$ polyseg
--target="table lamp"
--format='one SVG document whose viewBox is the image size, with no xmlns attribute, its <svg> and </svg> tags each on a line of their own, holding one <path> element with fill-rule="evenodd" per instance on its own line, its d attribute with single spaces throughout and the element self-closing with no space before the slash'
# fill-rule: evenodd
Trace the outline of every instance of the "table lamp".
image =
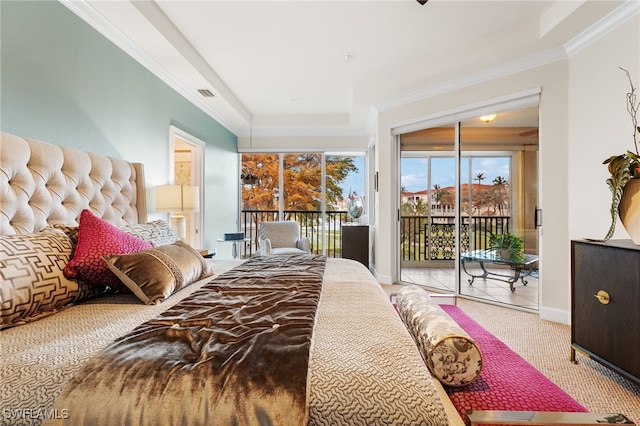
<svg viewBox="0 0 640 426">
<path fill-rule="evenodd" d="M 156 211 L 161 212 L 171 212 L 170 225 L 180 240 L 186 239 L 186 221 L 183 212 L 195 212 L 199 211 L 199 187 L 190 185 L 161 185 L 156 188 L 156 194 L 155 198 L 156 204 Z"/>
</svg>

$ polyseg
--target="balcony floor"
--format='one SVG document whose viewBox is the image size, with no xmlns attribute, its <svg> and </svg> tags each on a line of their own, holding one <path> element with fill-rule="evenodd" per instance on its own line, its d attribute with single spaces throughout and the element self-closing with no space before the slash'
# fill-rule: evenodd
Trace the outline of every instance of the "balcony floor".
<svg viewBox="0 0 640 426">
<path fill-rule="evenodd" d="M 525 278 L 528 283 L 525 287 L 520 279 L 514 284 L 515 292 L 511 292 L 508 283 L 490 278 L 475 278 L 473 285 L 469 285 L 467 275 L 461 270 L 461 295 L 489 301 L 494 303 L 521 308 L 534 311 L 538 310 L 538 283 L 537 275 L 530 276 Z M 414 284 L 428 287 L 438 292 L 455 292 L 455 269 L 451 268 L 402 268 L 401 278 L 402 284 Z M 470 273 L 481 275 L 481 270 L 469 268 Z"/>
</svg>

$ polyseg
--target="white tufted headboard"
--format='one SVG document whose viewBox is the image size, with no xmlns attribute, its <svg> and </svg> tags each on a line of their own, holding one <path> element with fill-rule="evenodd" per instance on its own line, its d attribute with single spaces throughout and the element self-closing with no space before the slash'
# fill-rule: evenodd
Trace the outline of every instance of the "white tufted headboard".
<svg viewBox="0 0 640 426">
<path fill-rule="evenodd" d="M 71 225 L 77 223 L 82 210 L 88 208 L 95 214 L 115 225 L 143 223 L 147 220 L 143 165 L 34 140 L 19 137 L 3 132 L 0 136 L 0 235 L 32 233 L 39 231 L 48 225 L 56 223 Z"/>
</svg>

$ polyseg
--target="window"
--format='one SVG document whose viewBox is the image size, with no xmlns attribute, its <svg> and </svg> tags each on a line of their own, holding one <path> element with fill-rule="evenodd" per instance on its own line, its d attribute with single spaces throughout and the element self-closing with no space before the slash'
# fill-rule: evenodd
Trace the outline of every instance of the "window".
<svg viewBox="0 0 640 426">
<path fill-rule="evenodd" d="M 255 181 L 246 181 L 241 184 L 241 225 L 245 235 L 253 241 L 245 247 L 245 257 L 255 252 L 258 224 L 263 221 L 284 220 L 294 220 L 300 223 L 303 236 L 311 238 L 312 252 L 339 257 L 341 250 L 340 238 L 342 224 L 354 220 L 347 215 L 346 200 L 349 194 L 355 194 L 366 199 L 366 186 L 365 153 L 333 153 L 302 152 L 298 153 L 254 153 L 241 155 L 241 169 L 243 175 L 256 175 Z"/>
</svg>

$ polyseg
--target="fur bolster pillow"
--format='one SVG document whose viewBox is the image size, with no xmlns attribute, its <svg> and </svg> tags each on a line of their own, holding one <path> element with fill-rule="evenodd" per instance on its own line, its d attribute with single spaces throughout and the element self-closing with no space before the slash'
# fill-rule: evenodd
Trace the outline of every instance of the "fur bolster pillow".
<svg viewBox="0 0 640 426">
<path fill-rule="evenodd" d="M 397 295 L 397 303 L 400 314 L 405 324 L 415 340 L 423 358 L 432 374 L 442 383 L 449 386 L 464 386 L 473 381 L 480 373 L 482 366 L 482 357 L 479 349 L 475 343 L 461 327 L 422 289 L 416 286 L 409 286 L 402 289 Z"/>
</svg>

